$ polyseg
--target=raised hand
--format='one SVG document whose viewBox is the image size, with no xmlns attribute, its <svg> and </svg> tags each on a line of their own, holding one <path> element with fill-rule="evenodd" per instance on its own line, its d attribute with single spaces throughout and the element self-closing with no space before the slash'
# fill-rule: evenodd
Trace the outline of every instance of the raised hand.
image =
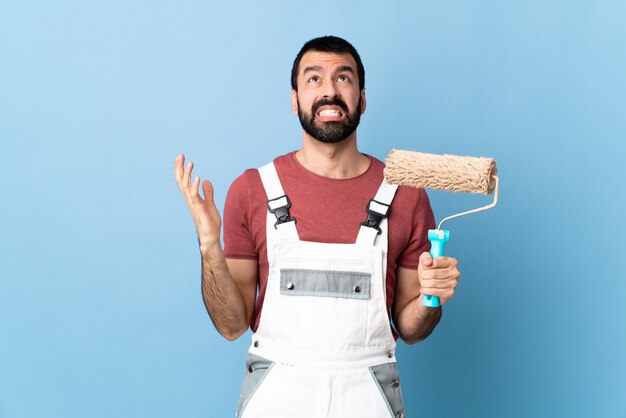
<svg viewBox="0 0 626 418">
<path fill-rule="evenodd" d="M 193 165 L 191 161 L 184 167 L 185 158 L 183 154 L 179 154 L 175 160 L 174 169 L 175 179 L 184 197 L 196 227 L 199 242 L 201 250 L 215 249 L 220 243 L 220 237 L 221 219 L 214 202 L 213 188 L 211 183 L 207 180 L 202 181 L 202 187 L 204 199 L 199 195 L 200 177 L 195 175 L 193 182 L 190 181 L 192 175 Z"/>
</svg>

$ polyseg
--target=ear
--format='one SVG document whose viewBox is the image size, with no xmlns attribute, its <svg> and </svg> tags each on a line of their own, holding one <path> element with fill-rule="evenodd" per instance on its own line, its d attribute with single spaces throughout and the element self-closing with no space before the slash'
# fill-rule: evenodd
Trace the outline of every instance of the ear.
<svg viewBox="0 0 626 418">
<path fill-rule="evenodd" d="M 361 94 L 361 110 L 360 108 L 361 114 L 364 114 L 366 109 L 366 100 L 365 89 L 364 87 L 361 91 L 360 96 Z"/>
<path fill-rule="evenodd" d="M 296 115 L 298 114 L 298 103 L 297 94 L 296 90 L 293 90 L 292 88 L 291 103 L 292 112 Z"/>
</svg>

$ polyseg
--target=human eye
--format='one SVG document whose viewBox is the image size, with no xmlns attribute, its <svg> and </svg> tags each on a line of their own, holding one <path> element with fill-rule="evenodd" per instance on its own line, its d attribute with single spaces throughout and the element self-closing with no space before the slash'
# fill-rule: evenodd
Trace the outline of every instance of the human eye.
<svg viewBox="0 0 626 418">
<path fill-rule="evenodd" d="M 311 84 L 315 84 L 319 82 L 319 77 L 316 75 L 314 75 L 310 77 L 307 82 Z"/>
<path fill-rule="evenodd" d="M 337 81 L 344 83 L 349 83 L 351 80 L 349 76 L 345 74 L 342 74 L 337 77 Z"/>
</svg>

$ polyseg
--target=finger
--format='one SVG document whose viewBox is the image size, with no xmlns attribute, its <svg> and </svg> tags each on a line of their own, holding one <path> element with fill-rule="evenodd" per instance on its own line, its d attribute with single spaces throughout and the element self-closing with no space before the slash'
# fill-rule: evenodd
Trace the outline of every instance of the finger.
<svg viewBox="0 0 626 418">
<path fill-rule="evenodd" d="M 430 287 L 430 286 L 435 287 L 441 287 L 445 282 L 451 278 L 449 275 L 439 270 L 426 270 L 420 273 L 419 279 L 421 286 Z"/>
<path fill-rule="evenodd" d="M 443 256 L 433 259 L 433 263 L 431 267 L 436 268 L 454 268 L 458 266 L 458 261 L 454 258 Z"/>
<path fill-rule="evenodd" d="M 437 264 L 438 258 L 434 260 L 435 262 L 433 267 L 426 269 L 422 271 L 422 276 L 439 280 L 451 279 L 456 281 L 461 277 L 461 273 L 457 267 L 458 263 L 455 259 L 450 259 L 441 264 L 444 266 L 438 266 Z"/>
<path fill-rule="evenodd" d="M 425 289 L 455 289 L 458 285 L 458 281 L 452 278 L 441 279 L 437 278 L 435 279 L 423 279 L 419 284 Z"/>
<path fill-rule="evenodd" d="M 181 185 L 183 174 L 184 159 L 184 155 L 181 153 L 176 157 L 174 165 L 174 171 L 175 179 L 180 188 Z"/>
<path fill-rule="evenodd" d="M 190 193 L 191 198 L 194 203 L 200 203 L 203 201 L 202 200 L 198 193 L 199 189 L 200 182 L 200 178 L 199 176 L 195 176 L 193 183 L 191 184 Z"/>
<path fill-rule="evenodd" d="M 452 266 L 447 268 L 426 268 L 418 272 L 420 281 L 437 280 L 439 281 L 452 279 L 453 280 L 458 280 L 460 276 L 460 271 Z"/>
<path fill-rule="evenodd" d="M 210 181 L 206 180 L 205 179 L 202 183 L 202 188 L 204 196 L 206 202 L 209 203 L 214 206 L 214 189 Z"/>
<path fill-rule="evenodd" d="M 193 162 L 189 161 L 184 171 L 183 177 L 182 181 L 183 187 L 186 193 L 189 194 L 189 191 L 190 179 L 193 168 Z"/>
<path fill-rule="evenodd" d="M 420 281 L 422 283 L 429 281 L 438 280 L 440 277 L 440 271 L 436 269 L 425 269 L 418 272 Z"/>
<path fill-rule="evenodd" d="M 455 289 L 447 288 L 443 289 L 441 288 L 423 288 L 422 290 L 421 288 L 421 293 L 425 295 L 436 296 L 440 297 L 442 300 L 442 305 L 444 300 L 446 301 L 453 297 L 455 293 Z"/>
<path fill-rule="evenodd" d="M 428 292 L 446 291 L 451 290 L 452 291 L 458 287 L 458 281 L 453 279 L 428 279 L 424 280 L 420 283 L 421 287 L 421 291 L 426 294 L 432 294 Z M 437 293 L 434 294 L 437 295 Z"/>
<path fill-rule="evenodd" d="M 208 210 L 210 215 L 217 224 L 221 224 L 221 219 L 217 208 L 214 201 L 214 190 L 213 186 L 211 182 L 207 180 L 202 182 L 202 187 L 205 199 L 205 204 Z"/>
<path fill-rule="evenodd" d="M 426 251 L 421 254 L 419 260 L 418 271 L 420 271 L 426 268 L 431 267 L 433 263 L 433 259 L 429 252 Z"/>
</svg>

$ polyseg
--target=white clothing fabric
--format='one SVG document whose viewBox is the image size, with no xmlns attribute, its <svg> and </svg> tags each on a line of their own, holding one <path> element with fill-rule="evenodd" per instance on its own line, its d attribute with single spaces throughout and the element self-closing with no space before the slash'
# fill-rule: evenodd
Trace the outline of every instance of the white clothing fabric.
<svg viewBox="0 0 626 418">
<path fill-rule="evenodd" d="M 252 338 L 237 416 L 245 418 L 263 418 L 297 417 L 304 418 L 341 417 L 404 417 L 400 385 L 395 362 L 395 342 L 391 330 L 385 297 L 387 237 L 387 219 L 383 218 L 379 225 L 380 230 L 362 225 L 355 244 L 336 244 L 301 241 L 298 236 L 295 220 L 277 223 L 277 217 L 268 211 L 267 224 L 267 247 L 270 269 L 259 327 Z M 271 210 L 288 202 L 274 166 L 272 162 L 259 170 Z M 369 208 L 385 215 L 398 188 L 383 181 Z"/>
</svg>

